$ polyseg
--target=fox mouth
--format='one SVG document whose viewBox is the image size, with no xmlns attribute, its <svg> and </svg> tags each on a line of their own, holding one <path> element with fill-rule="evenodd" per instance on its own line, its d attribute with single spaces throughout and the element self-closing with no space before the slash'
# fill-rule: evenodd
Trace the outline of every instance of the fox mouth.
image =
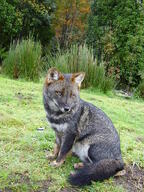
<svg viewBox="0 0 144 192">
<path fill-rule="evenodd" d="M 72 110 L 71 108 L 66 108 L 62 107 L 61 109 L 59 106 L 60 111 L 63 113 L 69 114 Z"/>
<path fill-rule="evenodd" d="M 73 109 L 65 110 L 64 108 L 60 108 L 60 110 L 64 113 L 69 114 L 72 110 Z"/>
<path fill-rule="evenodd" d="M 54 98 L 53 101 L 57 108 L 63 113 L 70 113 L 72 109 L 69 107 L 60 107 Z"/>
</svg>

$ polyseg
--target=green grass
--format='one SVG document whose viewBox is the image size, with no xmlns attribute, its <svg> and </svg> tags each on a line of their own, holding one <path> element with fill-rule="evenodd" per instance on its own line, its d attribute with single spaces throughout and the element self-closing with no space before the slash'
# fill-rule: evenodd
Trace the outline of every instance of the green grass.
<svg viewBox="0 0 144 192">
<path fill-rule="evenodd" d="M 15 79 L 20 78 L 24 78 L 28 80 L 38 81 L 39 80 L 42 64 L 41 56 L 42 54 L 42 50 L 40 42 L 38 41 L 35 42 L 32 37 L 27 38 L 29 39 L 22 39 L 21 41 L 13 42 L 13 44 L 11 44 L 8 53 L 3 62 L 3 66 L 2 70 L 4 74 L 6 74 L 10 77 Z"/>
<path fill-rule="evenodd" d="M 68 191 L 71 187 L 67 182 L 67 178 L 71 170 L 73 170 L 73 166 L 74 162 L 78 162 L 78 159 L 74 157 L 68 157 L 64 165 L 59 168 L 50 167 L 48 160 L 45 157 L 45 150 L 52 150 L 54 142 L 54 133 L 50 128 L 46 120 L 45 113 L 42 101 L 42 92 L 43 82 L 37 83 L 11 80 L 0 76 L 0 191 L 44 191 L 54 192 L 61 191 L 63 188 Z M 110 117 L 114 123 L 120 135 L 122 152 L 125 163 L 128 164 L 135 163 L 144 169 L 144 142 L 138 139 L 144 137 L 144 121 L 143 117 L 144 111 L 144 102 L 139 100 L 127 100 L 120 97 L 117 97 L 111 94 L 107 96 L 100 93 L 87 90 L 81 90 L 81 97 L 104 110 Z M 71 190 L 75 191 L 92 192 L 98 191 L 99 192 L 115 192 L 126 191 L 123 187 L 115 184 L 114 180 L 112 178 L 103 182 L 95 182 L 90 186 L 79 189 L 77 188 Z M 43 126 L 45 130 L 41 132 L 36 129 Z"/>
</svg>

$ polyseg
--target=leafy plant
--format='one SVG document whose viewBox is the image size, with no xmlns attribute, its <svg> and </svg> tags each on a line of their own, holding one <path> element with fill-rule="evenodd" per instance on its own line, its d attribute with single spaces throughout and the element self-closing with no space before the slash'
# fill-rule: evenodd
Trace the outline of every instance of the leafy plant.
<svg viewBox="0 0 144 192">
<path fill-rule="evenodd" d="M 0 63 L 1 65 L 1 61 L 6 57 L 7 53 L 5 49 L 6 48 L 2 48 L 0 45 Z"/>
<path fill-rule="evenodd" d="M 107 72 L 112 67 L 113 67 L 116 75 L 119 76 L 119 83 L 125 86 L 134 87 L 138 85 L 141 80 L 139 73 L 143 65 L 144 55 L 143 46 L 144 48 L 144 21 L 143 2 L 141 1 L 128 0 L 122 1 L 118 1 L 112 0 L 108 1 L 94 0 L 91 5 L 91 12 L 89 16 L 88 22 L 87 43 L 94 48 L 94 54 L 97 59 L 98 63 L 101 63 L 101 61 L 104 61 L 106 68 Z M 117 69 L 120 70 L 117 75 Z"/>
<path fill-rule="evenodd" d="M 60 0 L 62 1 L 56 0 L 56 7 L 55 16 L 53 20 L 53 24 L 55 31 L 55 36 L 59 43 L 61 48 L 68 48 L 74 42 L 81 42 L 84 40 L 87 24 L 87 20 L 88 14 L 90 11 L 90 2 L 87 0 L 80 0 L 76 1 L 70 0 Z"/>
<path fill-rule="evenodd" d="M 140 97 L 144 99 L 144 79 L 138 86 L 136 90 L 135 96 L 138 97 Z"/>
<path fill-rule="evenodd" d="M 41 42 L 43 45 L 47 45 L 50 40 L 54 34 L 54 32 L 52 28 L 52 25 L 50 25 L 52 18 L 52 13 L 54 12 L 55 8 L 55 2 L 51 0 L 40 1 L 26 0 L 16 0 L 12 1 L 4 0 L 0 0 L 0 41 L 3 47 L 9 48 L 10 42 L 22 37 L 26 38 L 29 34 L 29 33 L 33 33 L 33 37 L 38 37 Z"/>
</svg>

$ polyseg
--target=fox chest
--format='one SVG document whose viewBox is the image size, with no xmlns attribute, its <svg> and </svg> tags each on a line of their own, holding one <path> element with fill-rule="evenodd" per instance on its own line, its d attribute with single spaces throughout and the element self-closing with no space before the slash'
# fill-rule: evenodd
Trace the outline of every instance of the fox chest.
<svg viewBox="0 0 144 192">
<path fill-rule="evenodd" d="M 61 124 L 57 123 L 50 123 L 52 128 L 56 131 L 62 133 L 63 133 L 67 130 L 68 126 L 68 123 L 59 123 Z"/>
</svg>

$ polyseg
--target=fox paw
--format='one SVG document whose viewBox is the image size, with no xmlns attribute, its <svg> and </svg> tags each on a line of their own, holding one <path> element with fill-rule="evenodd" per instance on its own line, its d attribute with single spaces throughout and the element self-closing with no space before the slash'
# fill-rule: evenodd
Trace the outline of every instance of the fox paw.
<svg viewBox="0 0 144 192">
<path fill-rule="evenodd" d="M 127 171 L 123 170 L 118 172 L 113 176 L 116 177 L 120 177 L 125 175 L 127 173 L 125 172 Z"/>
<path fill-rule="evenodd" d="M 77 173 L 75 171 L 71 171 L 70 174 L 72 176 L 73 176 Z"/>
<path fill-rule="evenodd" d="M 46 158 L 49 160 L 53 160 L 57 157 L 55 155 L 49 152 L 46 152 Z"/>
<path fill-rule="evenodd" d="M 75 163 L 74 165 L 74 169 L 79 169 L 83 167 L 84 165 L 82 162 L 80 163 Z"/>
<path fill-rule="evenodd" d="M 52 162 L 49 164 L 53 167 L 59 167 L 65 162 L 63 161 L 57 162 L 56 160 Z"/>
</svg>

